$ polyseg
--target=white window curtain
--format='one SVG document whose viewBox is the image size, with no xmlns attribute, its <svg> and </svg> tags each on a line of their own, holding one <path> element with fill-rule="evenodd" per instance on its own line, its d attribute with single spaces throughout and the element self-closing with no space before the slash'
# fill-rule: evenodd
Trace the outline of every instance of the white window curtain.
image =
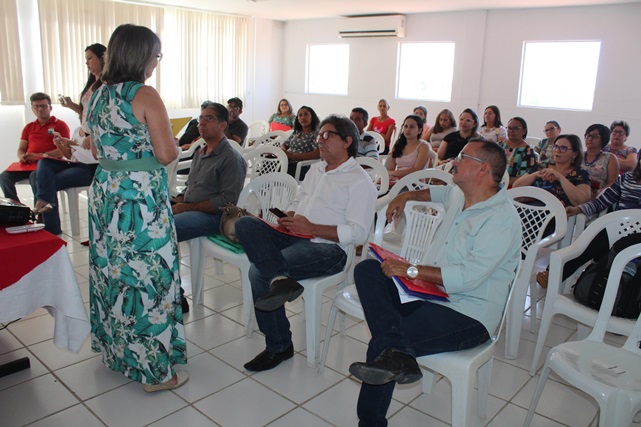
<svg viewBox="0 0 641 427">
<path fill-rule="evenodd" d="M 233 96 L 245 97 L 247 85 L 247 52 L 249 19 L 170 7 L 160 7 L 105 0 L 39 0 L 39 8 L 43 54 L 45 91 L 53 96 L 58 93 L 70 95 L 76 102 L 88 76 L 84 62 L 84 49 L 90 44 L 101 43 L 106 46 L 113 30 L 120 24 L 132 23 L 149 27 L 159 35 L 163 44 L 163 60 L 147 83 L 157 89 L 168 108 L 197 108 L 205 99 L 223 103 Z"/>
<path fill-rule="evenodd" d="M 161 64 L 163 74 L 161 78 L 163 90 L 161 94 L 168 108 L 196 108 L 204 101 L 209 100 L 225 104 L 227 99 L 234 97 L 246 98 L 248 58 L 247 53 L 249 20 L 247 18 L 174 8 L 165 8 L 165 29 L 168 36 L 163 39 L 163 48 L 164 58 Z"/>
<path fill-rule="evenodd" d="M 24 99 L 23 82 L 21 68 L 21 58 L 19 44 L 18 22 L 16 4 L 16 0 L 0 0 L 0 12 L 2 16 L 0 20 L 3 24 L 0 28 L 0 58 L 3 58 L 0 67 L 1 72 L 0 79 L 0 102 L 8 104 L 15 104 L 24 103 Z"/>
<path fill-rule="evenodd" d="M 70 95 L 75 102 L 79 102 L 79 95 L 87 80 L 88 74 L 85 64 L 84 49 L 95 42 L 107 46 L 110 35 L 119 24 L 130 23 L 147 26 L 162 37 L 163 27 L 163 8 L 99 0 L 39 0 L 39 9 L 42 45 L 44 85 L 44 91 L 54 97 L 58 94 Z M 161 90 L 157 80 L 161 76 L 158 70 L 147 83 Z"/>
</svg>

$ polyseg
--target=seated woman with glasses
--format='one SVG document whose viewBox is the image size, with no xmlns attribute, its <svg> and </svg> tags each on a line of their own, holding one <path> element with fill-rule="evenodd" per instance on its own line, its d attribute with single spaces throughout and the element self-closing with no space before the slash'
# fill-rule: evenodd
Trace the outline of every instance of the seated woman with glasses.
<svg viewBox="0 0 641 427">
<path fill-rule="evenodd" d="M 635 168 L 637 155 L 637 149 L 633 147 L 624 145 L 630 133 L 630 127 L 627 122 L 620 120 L 622 121 L 613 121 L 610 126 L 611 134 L 611 138 L 610 143 L 602 150 L 615 154 L 619 160 L 620 174 L 622 174 Z"/>
<path fill-rule="evenodd" d="M 520 117 L 515 117 L 509 120 L 507 130 L 507 140 L 499 143 L 499 146 L 504 149 L 508 161 L 507 166 L 507 171 L 510 178 L 508 187 L 511 187 L 514 181 L 525 174 L 528 170 L 537 165 L 538 160 L 538 156 L 532 147 L 527 144 L 525 140 L 528 130 L 526 121 Z"/>
<path fill-rule="evenodd" d="M 450 161 L 456 157 L 471 138 L 480 136 L 477 131 L 479 124 L 478 114 L 473 110 L 468 108 L 463 111 L 459 117 L 460 130 L 449 134 L 444 137 L 442 142 L 439 147 L 438 152 L 439 161 L 444 162 Z"/>
<path fill-rule="evenodd" d="M 612 185 L 616 179 L 619 173 L 619 163 L 616 156 L 603 150 L 610 140 L 610 131 L 605 125 L 599 124 L 592 124 L 587 129 L 585 133 L 585 143 L 586 149 L 583 161 L 583 167 L 589 174 L 593 198 L 603 189 Z"/>
<path fill-rule="evenodd" d="M 539 155 L 539 164 L 547 166 L 549 163 L 553 163 L 553 156 L 552 147 L 554 142 L 561 132 L 560 124 L 554 120 L 549 120 L 544 127 L 544 132 L 546 137 L 541 140 L 534 149 Z"/>
<path fill-rule="evenodd" d="M 431 149 L 430 145 L 426 141 L 419 139 L 423 128 L 423 123 L 421 119 L 418 115 L 408 115 L 404 121 L 401 130 L 401 134 L 393 147 L 389 163 L 387 168 L 391 179 L 399 179 L 409 174 L 426 168 L 428 162 Z"/>
<path fill-rule="evenodd" d="M 570 134 L 563 134 L 558 136 L 553 146 L 554 158 L 555 163 L 543 168 L 537 167 L 533 168 L 531 172 L 517 179 L 512 185 L 513 187 L 534 186 L 547 190 L 560 200 L 563 206 L 576 206 L 591 200 L 590 180 L 588 173 L 581 168 L 583 160 L 583 151 L 581 142 L 578 136 Z"/>
<path fill-rule="evenodd" d="M 287 131 L 294 127 L 295 121 L 295 117 L 293 113 L 293 108 L 290 102 L 286 99 L 281 99 L 279 102 L 276 113 L 271 116 L 268 121 L 270 131 L 277 131 L 275 130 Z"/>
<path fill-rule="evenodd" d="M 296 172 L 297 163 L 306 160 L 320 159 L 320 154 L 317 139 L 320 121 L 314 110 L 311 107 L 303 106 L 298 110 L 294 125 L 294 133 L 282 143 L 280 147 L 286 153 L 289 162 L 287 173 L 294 177 Z M 301 175 L 299 178 L 302 180 L 310 166 L 306 166 L 301 169 Z"/>
</svg>

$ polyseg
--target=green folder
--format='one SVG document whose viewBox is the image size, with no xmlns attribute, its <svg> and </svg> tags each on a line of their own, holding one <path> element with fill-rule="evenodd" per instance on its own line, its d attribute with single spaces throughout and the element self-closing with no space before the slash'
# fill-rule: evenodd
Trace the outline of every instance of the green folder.
<svg viewBox="0 0 641 427">
<path fill-rule="evenodd" d="M 240 243 L 236 243 L 231 241 L 227 238 L 222 235 L 217 234 L 217 235 L 208 236 L 208 239 L 218 245 L 234 253 L 239 254 L 245 253 L 244 249 Z"/>
</svg>

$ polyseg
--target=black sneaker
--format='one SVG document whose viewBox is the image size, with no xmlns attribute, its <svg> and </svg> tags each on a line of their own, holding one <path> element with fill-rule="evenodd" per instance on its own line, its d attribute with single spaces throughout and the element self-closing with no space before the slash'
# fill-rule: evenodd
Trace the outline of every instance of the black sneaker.
<svg viewBox="0 0 641 427">
<path fill-rule="evenodd" d="M 262 311 L 273 311 L 283 306 L 287 302 L 293 301 L 303 293 L 304 287 L 294 280 L 290 278 L 276 279 L 271 283 L 269 292 L 255 301 L 255 308 Z"/>
<path fill-rule="evenodd" d="M 363 382 L 372 385 L 381 385 L 394 381 L 399 384 L 407 384 L 415 382 L 422 378 L 422 373 L 416 359 L 410 355 L 393 348 L 387 348 L 373 361 L 368 363 L 356 362 L 351 364 L 349 368 L 350 373 Z"/>
</svg>

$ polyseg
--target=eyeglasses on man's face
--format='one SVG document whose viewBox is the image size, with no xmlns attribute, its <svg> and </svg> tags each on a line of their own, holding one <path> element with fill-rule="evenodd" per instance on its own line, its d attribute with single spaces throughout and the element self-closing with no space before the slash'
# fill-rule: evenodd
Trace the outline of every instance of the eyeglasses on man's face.
<svg viewBox="0 0 641 427">
<path fill-rule="evenodd" d="M 210 123 L 215 121 L 216 119 L 216 117 L 211 115 L 202 115 L 198 117 L 198 121 L 199 123 L 201 122 Z"/>
<path fill-rule="evenodd" d="M 561 145 L 555 145 L 551 148 L 553 148 L 553 151 L 558 151 L 561 153 L 566 153 L 569 149 L 570 151 L 570 147 L 565 146 Z"/>
<path fill-rule="evenodd" d="M 317 142 L 320 142 L 321 140 L 325 141 L 329 139 L 330 135 L 335 135 L 341 138 L 341 135 L 337 132 L 328 130 L 318 134 L 317 139 L 316 137 Z"/>
<path fill-rule="evenodd" d="M 32 108 L 36 110 L 45 110 L 51 107 L 49 104 L 32 104 Z"/>
<path fill-rule="evenodd" d="M 458 156 L 454 159 L 459 163 L 461 163 L 465 158 L 473 160 L 480 163 L 485 163 L 485 161 L 479 158 L 460 152 Z"/>
</svg>

